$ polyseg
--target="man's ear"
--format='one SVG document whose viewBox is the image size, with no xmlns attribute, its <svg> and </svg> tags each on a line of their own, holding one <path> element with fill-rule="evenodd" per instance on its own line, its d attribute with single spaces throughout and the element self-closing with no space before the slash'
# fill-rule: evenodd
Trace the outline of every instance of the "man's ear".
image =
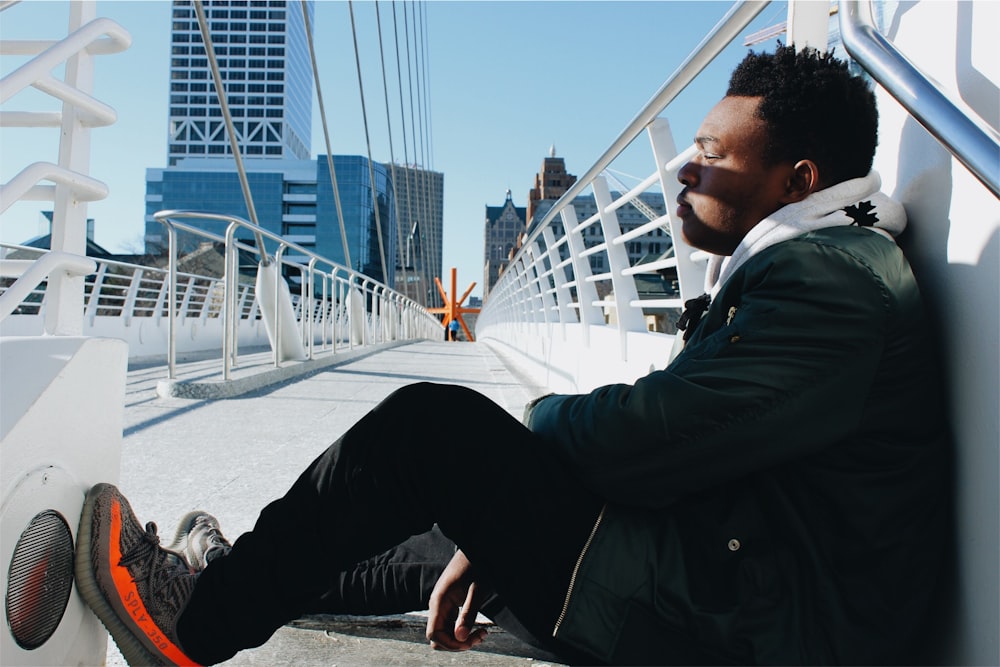
<svg viewBox="0 0 1000 667">
<path fill-rule="evenodd" d="M 811 160 L 801 160 L 794 165 L 786 185 L 786 191 L 782 203 L 786 204 L 801 201 L 814 192 L 821 189 L 819 167 Z"/>
</svg>

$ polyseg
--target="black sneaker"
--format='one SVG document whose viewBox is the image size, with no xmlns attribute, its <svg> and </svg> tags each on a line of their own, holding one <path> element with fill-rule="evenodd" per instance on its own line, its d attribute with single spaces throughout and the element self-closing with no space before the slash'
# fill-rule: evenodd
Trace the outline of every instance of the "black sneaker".
<svg viewBox="0 0 1000 667">
<path fill-rule="evenodd" d="M 129 504 L 116 487 L 109 484 L 98 484 L 89 491 L 83 509 L 76 543 L 75 574 L 79 593 L 108 629 L 129 665 L 196 665 L 183 651 L 177 638 L 176 623 L 191 597 L 198 576 L 181 556 L 160 547 L 155 524 L 150 522 L 143 528 L 136 518 Z"/>
<path fill-rule="evenodd" d="M 178 527 L 173 541 L 163 548 L 183 556 L 194 570 L 201 571 L 213 560 L 228 553 L 231 549 L 231 545 L 221 532 L 218 521 L 214 516 L 202 511 L 192 511 L 183 518 Z"/>
</svg>

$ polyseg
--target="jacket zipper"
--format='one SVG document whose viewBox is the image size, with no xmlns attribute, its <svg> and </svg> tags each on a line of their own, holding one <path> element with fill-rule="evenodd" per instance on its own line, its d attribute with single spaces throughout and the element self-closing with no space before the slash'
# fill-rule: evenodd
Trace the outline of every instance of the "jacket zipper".
<svg viewBox="0 0 1000 667">
<path fill-rule="evenodd" d="M 559 616 L 552 632 L 552 636 L 556 637 L 568 611 L 574 588 L 578 572 L 601 523 L 607 506 L 605 505 L 598 516 L 590 533 L 579 555 L 573 570 L 564 602 Z"/>
</svg>

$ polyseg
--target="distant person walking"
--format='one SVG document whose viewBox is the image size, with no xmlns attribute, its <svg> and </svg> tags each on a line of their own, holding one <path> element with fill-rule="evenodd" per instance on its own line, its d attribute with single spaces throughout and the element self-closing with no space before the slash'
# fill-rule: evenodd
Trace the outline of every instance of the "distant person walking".
<svg viewBox="0 0 1000 667">
<path fill-rule="evenodd" d="M 449 339 L 452 341 L 458 341 L 459 323 L 457 319 L 452 319 L 448 326 L 449 334 Z"/>
</svg>

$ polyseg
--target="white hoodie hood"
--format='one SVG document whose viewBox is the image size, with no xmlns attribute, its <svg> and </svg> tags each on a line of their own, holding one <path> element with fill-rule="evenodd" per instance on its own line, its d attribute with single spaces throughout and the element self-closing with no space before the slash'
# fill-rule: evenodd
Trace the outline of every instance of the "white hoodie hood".
<svg viewBox="0 0 1000 667">
<path fill-rule="evenodd" d="M 814 230 L 843 225 L 856 225 L 881 234 L 892 240 L 906 227 L 906 216 L 903 206 L 880 191 L 882 179 L 872 170 L 867 176 L 846 181 L 811 194 L 802 201 L 786 205 L 758 223 L 745 236 L 730 257 L 712 255 L 708 263 L 705 290 L 713 299 L 730 276 L 749 258 L 772 245 L 803 235 Z"/>
</svg>

